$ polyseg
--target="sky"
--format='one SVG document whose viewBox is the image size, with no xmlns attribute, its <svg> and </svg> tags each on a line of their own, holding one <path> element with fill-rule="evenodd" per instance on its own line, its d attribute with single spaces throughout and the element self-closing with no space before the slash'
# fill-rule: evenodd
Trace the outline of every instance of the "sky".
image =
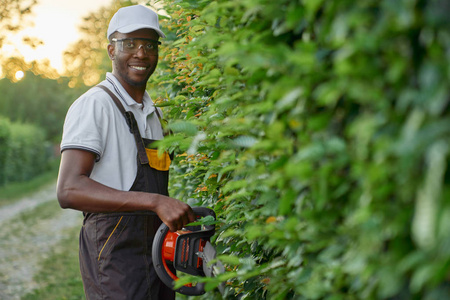
<svg viewBox="0 0 450 300">
<path fill-rule="evenodd" d="M 13 44 L 4 46 L 2 50 L 6 54 L 11 54 L 19 52 L 23 55 L 26 61 L 40 60 L 48 58 L 52 67 L 62 72 L 63 66 L 62 53 L 73 43 L 77 41 L 80 37 L 78 28 L 82 23 L 82 18 L 86 16 L 91 12 L 98 10 L 100 7 L 109 5 L 113 0 L 38 0 L 38 4 L 35 5 L 32 10 L 32 15 L 27 16 L 27 21 L 32 21 L 35 25 L 26 28 L 16 35 L 8 38 Z M 45 43 L 35 49 L 22 44 L 21 40 L 25 36 L 36 37 Z"/>
</svg>

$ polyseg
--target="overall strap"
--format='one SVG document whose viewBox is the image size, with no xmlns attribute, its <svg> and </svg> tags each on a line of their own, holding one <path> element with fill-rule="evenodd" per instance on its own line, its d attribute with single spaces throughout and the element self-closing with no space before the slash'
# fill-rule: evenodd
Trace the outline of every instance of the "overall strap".
<svg viewBox="0 0 450 300">
<path fill-rule="evenodd" d="M 111 92 L 108 88 L 104 86 L 100 84 L 96 86 L 102 89 L 109 94 L 112 99 L 124 117 L 130 129 L 130 132 L 133 134 L 137 148 L 139 160 L 142 165 L 148 164 L 149 163 L 145 148 L 145 146 L 141 136 L 139 130 L 135 117 L 131 111 L 126 111 L 124 107 L 120 101 L 115 94 Z"/>
</svg>

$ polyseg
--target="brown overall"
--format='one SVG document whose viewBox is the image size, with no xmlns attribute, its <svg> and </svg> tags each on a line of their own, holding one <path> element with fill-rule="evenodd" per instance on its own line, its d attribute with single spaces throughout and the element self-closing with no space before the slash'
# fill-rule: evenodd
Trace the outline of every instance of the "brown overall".
<svg viewBox="0 0 450 300">
<path fill-rule="evenodd" d="M 103 213 L 84 213 L 84 220 L 80 235 L 80 267 L 86 296 L 88 300 L 95 299 L 128 299 L 132 300 L 149 299 L 158 300 L 175 299 L 175 293 L 161 282 L 154 269 L 151 255 L 154 235 L 162 222 L 155 213 L 148 211 L 135 211 L 137 212 Z M 153 140 L 141 138 L 137 124 L 132 112 L 126 112 L 117 97 L 103 86 L 99 85 L 102 89 L 109 93 L 125 117 L 136 142 L 138 150 L 137 165 L 137 174 L 130 191 L 138 191 L 168 195 L 168 162 L 167 158 L 155 162 L 155 150 L 150 150 Z M 156 169 L 149 165 L 155 165 Z"/>
</svg>

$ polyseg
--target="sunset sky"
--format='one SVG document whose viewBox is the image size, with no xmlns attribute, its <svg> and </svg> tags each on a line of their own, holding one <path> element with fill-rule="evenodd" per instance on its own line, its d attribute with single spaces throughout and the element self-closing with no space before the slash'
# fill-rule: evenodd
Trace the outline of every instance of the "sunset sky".
<svg viewBox="0 0 450 300">
<path fill-rule="evenodd" d="M 21 53 L 27 61 L 38 60 L 46 58 L 50 60 L 52 66 L 60 72 L 62 69 L 62 52 L 67 49 L 70 44 L 78 40 L 80 36 L 77 28 L 82 24 L 82 18 L 91 12 L 96 10 L 113 2 L 113 0 L 38 0 L 38 4 L 32 8 L 33 14 L 28 16 L 27 21 L 32 21 L 35 26 L 30 26 L 9 39 L 14 44 L 5 45 L 2 50 L 4 54 L 11 55 Z M 40 46 L 35 49 L 22 44 L 21 40 L 25 36 L 36 37 L 43 41 L 44 45 Z M 148 1 L 143 1 L 139 3 L 145 3 Z"/>
</svg>

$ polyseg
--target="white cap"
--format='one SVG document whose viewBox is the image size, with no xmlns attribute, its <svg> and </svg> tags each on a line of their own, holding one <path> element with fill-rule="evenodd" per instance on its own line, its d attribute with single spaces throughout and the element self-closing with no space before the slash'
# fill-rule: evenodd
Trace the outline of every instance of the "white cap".
<svg viewBox="0 0 450 300">
<path fill-rule="evenodd" d="M 107 33 L 108 40 L 111 34 L 117 31 L 121 33 L 129 33 L 141 29 L 147 28 L 155 30 L 159 35 L 160 37 L 164 38 L 166 37 L 160 29 L 159 25 L 158 16 L 154 11 L 144 6 L 140 5 L 132 5 L 134 6 L 123 7 L 118 10 L 114 15 L 110 21 Z"/>
</svg>

